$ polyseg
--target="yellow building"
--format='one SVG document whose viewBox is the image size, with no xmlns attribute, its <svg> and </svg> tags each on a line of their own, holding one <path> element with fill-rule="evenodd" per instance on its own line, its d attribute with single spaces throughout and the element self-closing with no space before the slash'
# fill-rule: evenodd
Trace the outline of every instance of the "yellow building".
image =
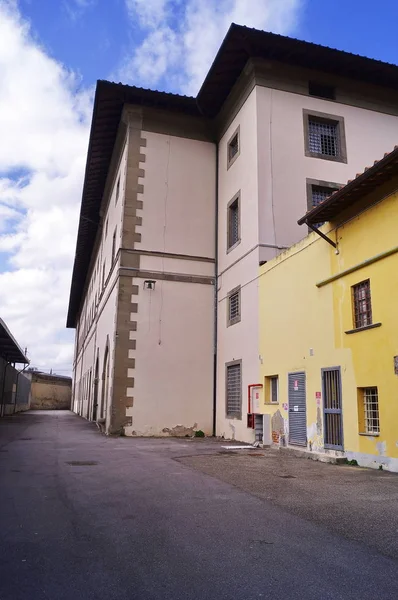
<svg viewBox="0 0 398 600">
<path fill-rule="evenodd" d="M 324 455 L 344 456 L 349 460 L 356 460 L 358 464 L 398 472 L 398 158 L 398 146 L 392 152 L 306 214 L 298 223 L 316 229 L 303 240 L 260 268 L 259 286 L 260 300 L 260 380 L 263 386 L 259 412 L 268 414 L 273 443 Z M 325 223 L 318 229 L 316 224 Z"/>
</svg>

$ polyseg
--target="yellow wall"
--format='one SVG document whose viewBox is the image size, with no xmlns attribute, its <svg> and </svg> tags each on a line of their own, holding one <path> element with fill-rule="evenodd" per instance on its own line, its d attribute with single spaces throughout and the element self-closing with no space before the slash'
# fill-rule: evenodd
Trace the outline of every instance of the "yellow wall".
<svg viewBox="0 0 398 600">
<path fill-rule="evenodd" d="M 397 192 L 329 234 L 338 241 L 338 253 L 326 242 L 313 233 L 278 257 L 260 268 L 259 288 L 260 298 L 260 381 L 264 382 L 264 376 L 279 375 L 279 405 L 263 404 L 262 412 L 272 414 L 273 441 L 278 442 L 278 433 L 287 433 L 288 372 L 306 371 L 307 429 L 308 449 L 323 452 L 323 397 L 319 400 L 316 393 L 322 391 L 321 368 L 341 366 L 344 448 L 347 458 L 357 460 L 359 464 L 374 466 L 381 464 L 388 469 L 398 471 L 398 376 L 394 374 L 394 356 L 398 354 L 398 252 L 319 287 L 316 284 L 397 246 L 398 198 Z M 351 286 L 369 278 L 371 285 L 373 323 L 382 322 L 382 326 L 348 335 L 346 331 L 353 329 Z M 377 386 L 379 398 L 380 432 L 379 437 L 363 436 L 358 433 L 358 406 L 357 387 Z M 325 233 L 333 227 L 330 223 L 322 227 Z"/>
</svg>

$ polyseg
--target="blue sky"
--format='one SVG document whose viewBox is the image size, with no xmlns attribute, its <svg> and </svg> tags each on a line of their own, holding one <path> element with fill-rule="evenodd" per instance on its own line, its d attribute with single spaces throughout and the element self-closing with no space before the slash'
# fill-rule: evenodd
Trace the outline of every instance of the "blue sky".
<svg viewBox="0 0 398 600">
<path fill-rule="evenodd" d="M 125 54 L 134 47 L 140 44 L 145 36 L 138 23 L 131 23 L 124 0 L 100 0 L 83 2 L 81 8 L 72 2 L 48 0 L 22 0 L 20 4 L 23 14 L 30 19 L 36 33 L 49 52 L 68 67 L 82 74 L 85 84 L 91 84 L 101 78 L 107 79 L 114 75 Z M 292 35 L 302 39 L 390 62 L 398 62 L 397 26 L 398 22 L 398 3 L 394 0 L 385 0 L 381 5 L 370 0 L 307 0 L 298 11 L 298 22 Z M 175 2 L 175 15 L 176 19 L 181 9 L 181 3 Z"/>
<path fill-rule="evenodd" d="M 99 78 L 188 94 L 196 94 L 231 22 L 276 32 L 398 64 L 397 24 L 398 20 L 398 1 L 388 0 L 378 4 L 367 0 L 27 0 L 0 0 L 0 79 L 2 86 L 0 97 L 0 312 L 21 345 L 28 348 L 32 364 L 45 370 L 52 369 L 62 373 L 71 371 L 74 332 L 65 329 L 66 316 L 95 83 Z"/>
</svg>

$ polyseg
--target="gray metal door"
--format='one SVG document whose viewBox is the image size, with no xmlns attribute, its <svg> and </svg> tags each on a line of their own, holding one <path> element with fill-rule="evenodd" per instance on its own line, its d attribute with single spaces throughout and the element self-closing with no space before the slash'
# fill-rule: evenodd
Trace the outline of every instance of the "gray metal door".
<svg viewBox="0 0 398 600">
<path fill-rule="evenodd" d="M 289 444 L 307 446 L 306 407 L 306 381 L 305 372 L 300 372 L 296 373 L 288 373 L 288 390 L 289 422 Z"/>
<path fill-rule="evenodd" d="M 325 448 L 332 449 L 343 450 L 342 406 L 341 379 L 340 367 L 336 367 L 322 370 L 323 401 L 324 409 L 324 444 Z"/>
</svg>

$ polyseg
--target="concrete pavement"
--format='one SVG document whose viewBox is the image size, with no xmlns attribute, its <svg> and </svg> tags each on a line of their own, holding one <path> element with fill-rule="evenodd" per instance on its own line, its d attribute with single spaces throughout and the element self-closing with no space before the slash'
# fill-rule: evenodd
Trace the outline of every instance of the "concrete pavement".
<svg viewBox="0 0 398 600">
<path fill-rule="evenodd" d="M 397 561 L 381 554 L 369 546 L 352 541 L 271 502 L 175 460 L 191 456 L 216 456 L 220 450 L 219 443 L 208 441 L 107 438 L 100 435 L 95 426 L 70 413 L 36 413 L 19 414 L 0 421 L 0 600 L 130 599 L 167 600 L 282 598 L 288 600 L 351 600 L 390 599 L 398 597 Z"/>
</svg>

